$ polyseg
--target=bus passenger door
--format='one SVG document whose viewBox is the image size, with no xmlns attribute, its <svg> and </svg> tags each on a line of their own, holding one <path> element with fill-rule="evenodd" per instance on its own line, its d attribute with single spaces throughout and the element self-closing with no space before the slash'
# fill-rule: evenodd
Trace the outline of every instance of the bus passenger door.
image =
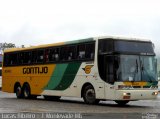
<svg viewBox="0 0 160 119">
<path fill-rule="evenodd" d="M 114 93 L 115 95 L 114 90 L 114 85 L 115 77 L 114 72 L 115 74 L 114 69 L 114 56 L 110 55 L 108 57 L 108 55 L 104 57 L 104 61 L 105 71 L 105 83 L 106 81 L 105 86 L 105 95 L 106 99 L 113 99 L 114 97 Z"/>
</svg>

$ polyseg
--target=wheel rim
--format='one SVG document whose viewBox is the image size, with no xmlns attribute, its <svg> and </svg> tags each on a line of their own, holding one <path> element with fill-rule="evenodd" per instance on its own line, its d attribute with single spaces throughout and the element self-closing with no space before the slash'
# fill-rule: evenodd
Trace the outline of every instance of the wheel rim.
<svg viewBox="0 0 160 119">
<path fill-rule="evenodd" d="M 85 96 L 87 101 L 89 102 L 93 102 L 95 99 L 95 93 L 94 89 L 89 89 L 86 91 L 86 95 Z"/>
<path fill-rule="evenodd" d="M 16 92 L 17 97 L 19 97 L 20 96 L 22 91 L 21 88 L 22 87 L 17 87 Z"/>
<path fill-rule="evenodd" d="M 24 97 L 27 98 L 28 98 L 30 94 L 29 95 L 29 91 L 25 86 L 24 93 Z"/>
</svg>

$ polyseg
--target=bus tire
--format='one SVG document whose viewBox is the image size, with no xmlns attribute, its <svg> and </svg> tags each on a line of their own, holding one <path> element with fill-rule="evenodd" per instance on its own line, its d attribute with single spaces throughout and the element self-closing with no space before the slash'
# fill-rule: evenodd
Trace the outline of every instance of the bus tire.
<svg viewBox="0 0 160 119">
<path fill-rule="evenodd" d="M 84 89 L 83 94 L 83 98 L 85 103 L 88 104 L 98 104 L 100 100 L 96 99 L 96 96 L 95 91 L 92 85 L 87 85 Z"/>
<path fill-rule="evenodd" d="M 122 106 L 126 105 L 129 101 L 127 100 L 117 100 L 115 101 L 118 105 Z"/>
<path fill-rule="evenodd" d="M 30 95 L 30 97 L 28 98 L 33 99 L 37 99 L 37 95 Z"/>
<path fill-rule="evenodd" d="M 50 96 L 44 95 L 44 99 L 47 100 L 54 100 L 55 101 L 60 100 L 61 97 L 59 96 Z"/>
<path fill-rule="evenodd" d="M 28 99 L 32 97 L 31 94 L 30 88 L 29 84 L 24 84 L 23 87 L 23 94 L 25 99 Z"/>
<path fill-rule="evenodd" d="M 21 98 L 25 97 L 23 95 L 23 93 L 22 89 L 20 85 L 16 85 L 15 87 L 15 91 L 17 98 L 21 99 Z"/>
</svg>

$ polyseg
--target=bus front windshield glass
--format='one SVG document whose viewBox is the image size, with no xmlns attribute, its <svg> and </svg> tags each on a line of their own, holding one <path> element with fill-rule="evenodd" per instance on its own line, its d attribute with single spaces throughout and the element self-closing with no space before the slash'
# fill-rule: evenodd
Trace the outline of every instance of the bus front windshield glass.
<svg viewBox="0 0 160 119">
<path fill-rule="evenodd" d="M 120 55 L 119 59 L 118 57 L 117 67 L 116 65 L 116 70 L 117 80 L 120 81 L 150 81 L 148 82 L 156 81 L 156 65 L 154 56 L 146 56 L 130 55 Z"/>
</svg>

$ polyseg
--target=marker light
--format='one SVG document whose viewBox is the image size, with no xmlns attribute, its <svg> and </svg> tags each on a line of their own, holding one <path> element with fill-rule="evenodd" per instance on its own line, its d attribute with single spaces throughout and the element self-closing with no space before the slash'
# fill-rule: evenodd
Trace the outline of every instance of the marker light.
<svg viewBox="0 0 160 119">
<path fill-rule="evenodd" d="M 124 92 L 123 95 L 124 96 L 130 96 L 130 93 L 128 93 Z"/>
<path fill-rule="evenodd" d="M 127 94 L 128 93 L 123 93 L 123 96 L 126 96 Z"/>
<path fill-rule="evenodd" d="M 130 99 L 130 93 L 128 93 L 124 92 L 123 95 L 123 99 Z"/>
</svg>

